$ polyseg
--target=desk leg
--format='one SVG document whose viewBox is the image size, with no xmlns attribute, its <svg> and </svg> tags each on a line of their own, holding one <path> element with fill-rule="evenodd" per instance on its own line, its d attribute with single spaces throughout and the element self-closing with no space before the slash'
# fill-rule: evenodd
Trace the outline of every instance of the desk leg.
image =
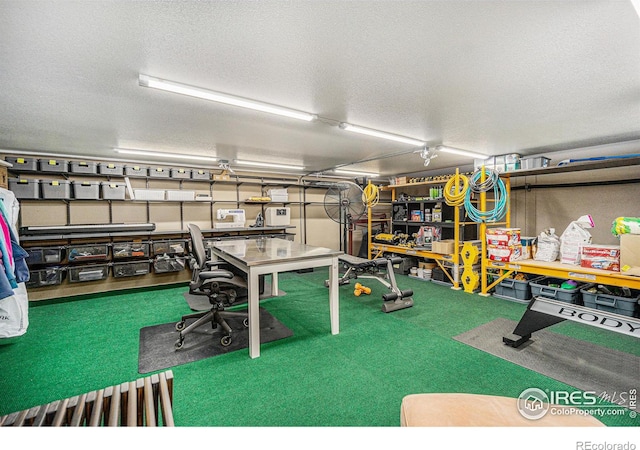
<svg viewBox="0 0 640 450">
<path fill-rule="evenodd" d="M 249 354 L 251 358 L 256 358 L 260 356 L 260 335 L 259 312 L 259 276 L 253 271 L 249 270 L 248 277 L 249 286 L 248 287 L 249 299 L 248 303 L 249 325 Z"/>
<path fill-rule="evenodd" d="M 271 293 L 273 297 L 277 297 L 279 294 L 278 277 L 278 273 L 272 273 L 271 276 L 272 279 L 271 284 Z"/>
<path fill-rule="evenodd" d="M 334 335 L 339 334 L 339 301 L 338 262 L 338 258 L 333 258 L 330 268 L 329 279 L 329 292 L 330 310 L 331 332 Z"/>
</svg>

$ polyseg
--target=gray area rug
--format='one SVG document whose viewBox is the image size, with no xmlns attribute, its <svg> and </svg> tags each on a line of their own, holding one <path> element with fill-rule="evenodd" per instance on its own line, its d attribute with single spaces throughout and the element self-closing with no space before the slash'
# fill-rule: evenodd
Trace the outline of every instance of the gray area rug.
<svg viewBox="0 0 640 450">
<path fill-rule="evenodd" d="M 168 368 L 235 351 L 248 348 L 248 329 L 243 326 L 241 318 L 231 318 L 226 320 L 234 331 L 232 343 L 227 347 L 223 347 L 220 342 L 222 335 L 221 326 L 214 330 L 210 324 L 201 327 L 186 335 L 183 348 L 176 350 L 174 345 L 178 338 L 178 333 L 175 328 L 175 322 L 145 327 L 140 330 L 139 361 L 139 373 L 143 374 Z M 264 309 L 260 307 L 260 340 L 262 344 L 293 336 L 293 332 Z M 188 319 L 187 324 L 188 325 L 196 319 Z M 176 321 L 181 318 L 177 317 Z"/>
<path fill-rule="evenodd" d="M 516 321 L 500 318 L 454 337 L 455 340 L 584 391 L 594 391 L 598 396 L 628 393 L 633 389 L 637 391 L 640 387 L 640 357 L 562 335 L 546 330 L 541 330 L 534 333 L 531 340 L 517 349 L 504 344 L 502 338 L 511 334 L 517 325 Z M 615 397 L 610 397 L 616 404 Z M 637 405 L 632 409 L 639 410 Z"/>
</svg>

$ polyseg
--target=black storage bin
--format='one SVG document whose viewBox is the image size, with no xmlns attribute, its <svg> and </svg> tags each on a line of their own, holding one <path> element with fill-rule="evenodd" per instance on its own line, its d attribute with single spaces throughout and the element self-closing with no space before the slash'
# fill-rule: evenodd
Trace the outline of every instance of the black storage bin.
<svg viewBox="0 0 640 450">
<path fill-rule="evenodd" d="M 87 261 L 106 260 L 108 257 L 108 244 L 84 244 L 80 245 L 73 245 L 68 248 L 68 262 L 80 262 Z"/>
<path fill-rule="evenodd" d="M 116 242 L 118 243 L 113 243 L 112 247 L 113 259 L 132 258 L 149 257 L 149 249 L 150 245 L 146 242 Z"/>
<path fill-rule="evenodd" d="M 186 261 L 184 257 L 179 257 L 159 256 L 154 259 L 153 264 L 155 273 L 163 273 L 176 272 L 184 270 L 186 266 Z"/>
<path fill-rule="evenodd" d="M 67 267 L 68 275 L 68 280 L 70 283 L 79 282 L 84 282 L 102 280 L 106 279 L 108 276 L 108 264 L 97 264 L 95 265 L 88 265 L 72 267 Z"/>
<path fill-rule="evenodd" d="M 64 270 L 60 267 L 50 267 L 31 271 L 30 272 L 30 279 L 24 284 L 28 288 L 37 288 L 47 286 L 58 285 L 62 283 L 64 276 Z"/>
<path fill-rule="evenodd" d="M 29 255 L 26 259 L 27 265 L 47 264 L 58 263 L 62 262 L 64 258 L 64 247 L 34 247 L 30 248 L 25 248 Z"/>
<path fill-rule="evenodd" d="M 145 275 L 150 273 L 150 265 L 149 261 L 141 261 L 137 262 L 126 262 L 114 263 L 112 267 L 112 274 L 114 278 L 119 278 L 136 276 Z"/>
</svg>

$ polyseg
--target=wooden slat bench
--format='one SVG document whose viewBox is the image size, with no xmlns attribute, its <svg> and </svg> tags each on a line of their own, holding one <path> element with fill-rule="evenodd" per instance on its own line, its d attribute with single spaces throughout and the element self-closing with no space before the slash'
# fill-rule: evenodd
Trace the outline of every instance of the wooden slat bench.
<svg viewBox="0 0 640 450">
<path fill-rule="evenodd" d="M 34 427 L 45 426 L 59 427 L 66 426 L 145 426 L 150 427 L 161 426 L 174 427 L 172 406 L 173 398 L 173 374 L 171 370 L 128 382 L 42 405 L 0 417 L 0 426 L 30 426 Z"/>
</svg>

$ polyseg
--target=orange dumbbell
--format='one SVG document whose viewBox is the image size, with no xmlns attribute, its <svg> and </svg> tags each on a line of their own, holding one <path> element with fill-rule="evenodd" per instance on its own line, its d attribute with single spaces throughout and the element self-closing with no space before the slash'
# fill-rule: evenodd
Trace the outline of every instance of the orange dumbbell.
<svg viewBox="0 0 640 450">
<path fill-rule="evenodd" d="M 371 288 L 366 287 L 359 283 L 355 284 L 354 294 L 355 296 L 359 296 L 363 293 L 369 295 L 367 294 L 371 294 Z"/>
</svg>

